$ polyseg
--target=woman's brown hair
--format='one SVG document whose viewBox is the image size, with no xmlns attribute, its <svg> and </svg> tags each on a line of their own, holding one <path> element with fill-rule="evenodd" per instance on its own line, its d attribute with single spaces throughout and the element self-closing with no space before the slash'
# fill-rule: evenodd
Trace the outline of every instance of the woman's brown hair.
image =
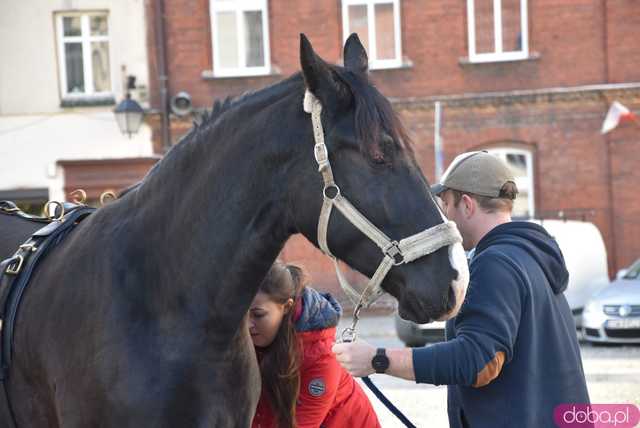
<svg viewBox="0 0 640 428">
<path fill-rule="evenodd" d="M 263 389 L 266 393 L 273 411 L 277 419 L 279 428 L 292 428 L 296 427 L 295 414 L 296 405 L 300 384 L 300 360 L 301 348 L 296 336 L 295 325 L 295 316 L 297 304 L 300 299 L 304 288 L 305 276 L 304 272 L 300 267 L 293 265 L 285 265 L 277 260 L 269 271 L 260 286 L 259 291 L 265 293 L 273 301 L 284 304 L 291 298 L 294 303 L 290 310 L 285 313 L 278 331 L 272 343 L 261 351 L 260 367 Z"/>
</svg>

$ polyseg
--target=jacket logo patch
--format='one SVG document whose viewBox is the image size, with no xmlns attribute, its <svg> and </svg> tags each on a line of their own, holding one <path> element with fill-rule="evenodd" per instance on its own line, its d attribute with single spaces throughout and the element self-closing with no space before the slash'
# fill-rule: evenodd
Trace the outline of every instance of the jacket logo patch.
<svg viewBox="0 0 640 428">
<path fill-rule="evenodd" d="M 308 390 L 311 395 L 315 397 L 317 397 L 322 396 L 325 392 L 326 388 L 324 379 L 322 378 L 318 378 L 311 380 L 308 386 Z"/>
</svg>

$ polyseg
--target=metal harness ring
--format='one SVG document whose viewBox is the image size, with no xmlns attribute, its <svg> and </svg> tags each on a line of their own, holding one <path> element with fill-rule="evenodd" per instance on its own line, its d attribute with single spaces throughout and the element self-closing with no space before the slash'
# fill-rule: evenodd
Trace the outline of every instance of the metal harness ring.
<svg viewBox="0 0 640 428">
<path fill-rule="evenodd" d="M 341 193 L 340 188 L 335 184 L 330 184 L 332 185 L 325 186 L 323 190 L 323 194 L 326 199 L 333 200 L 339 197 Z M 331 196 L 331 195 L 328 191 L 334 190 L 332 189 L 335 189 L 335 195 Z"/>
<path fill-rule="evenodd" d="M 61 202 L 52 200 L 47 202 L 44 207 L 44 213 L 46 217 L 50 220 L 55 221 L 61 220 L 64 217 L 65 211 L 64 205 Z M 57 217 L 55 214 L 55 207 L 52 213 L 49 207 L 52 205 L 54 205 L 60 208 L 60 213 Z"/>
</svg>

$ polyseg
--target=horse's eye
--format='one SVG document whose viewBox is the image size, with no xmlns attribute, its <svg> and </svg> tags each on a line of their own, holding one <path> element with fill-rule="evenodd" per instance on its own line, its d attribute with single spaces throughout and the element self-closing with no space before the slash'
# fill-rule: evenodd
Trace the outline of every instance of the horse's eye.
<svg viewBox="0 0 640 428">
<path fill-rule="evenodd" d="M 393 146 L 394 142 L 393 138 L 387 134 L 385 133 L 384 133 L 380 141 L 381 141 L 381 145 L 386 146 L 384 145 L 389 145 Z"/>
<path fill-rule="evenodd" d="M 395 142 L 390 136 L 386 135 L 380 140 L 380 148 L 384 158 L 386 162 L 391 162 L 395 153 Z"/>
</svg>

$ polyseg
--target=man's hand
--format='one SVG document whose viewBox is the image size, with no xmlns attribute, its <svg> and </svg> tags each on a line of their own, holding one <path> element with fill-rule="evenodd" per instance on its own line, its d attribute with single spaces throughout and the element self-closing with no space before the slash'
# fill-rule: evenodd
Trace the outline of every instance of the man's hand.
<svg viewBox="0 0 640 428">
<path fill-rule="evenodd" d="M 358 377 L 363 377 L 375 373 L 375 371 L 372 366 L 372 360 L 376 353 L 376 348 L 361 340 L 355 342 L 335 344 L 332 349 L 336 356 L 337 360 L 342 366 L 346 370 L 353 376 Z M 391 364 L 385 373 L 389 375 L 409 380 L 415 380 L 415 374 L 413 366 L 413 354 L 411 349 L 407 348 L 402 348 L 392 349 L 386 348 L 386 354 Z"/>
<path fill-rule="evenodd" d="M 337 360 L 353 377 L 362 377 L 367 376 L 375 372 L 372 366 L 372 360 L 376 353 L 376 349 L 365 341 L 359 340 L 355 342 L 334 344 L 332 350 L 336 355 Z"/>
</svg>

